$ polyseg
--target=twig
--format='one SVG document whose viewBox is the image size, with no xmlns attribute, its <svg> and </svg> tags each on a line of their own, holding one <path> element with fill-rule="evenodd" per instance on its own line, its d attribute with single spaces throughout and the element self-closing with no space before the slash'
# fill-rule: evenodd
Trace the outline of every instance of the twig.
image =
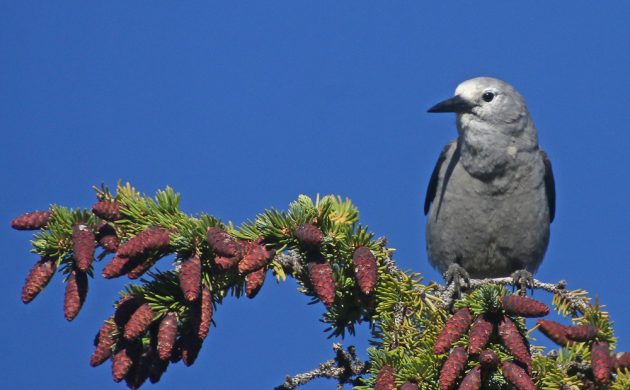
<svg viewBox="0 0 630 390">
<path fill-rule="evenodd" d="M 337 389 L 342 389 L 344 384 L 348 384 L 357 385 L 359 377 L 367 372 L 370 363 L 361 361 L 356 355 L 356 351 L 355 347 L 351 346 L 345 351 L 340 343 L 335 343 L 332 350 L 336 353 L 336 357 L 320 364 L 317 368 L 307 372 L 293 376 L 287 376 L 283 384 L 274 388 L 277 390 L 289 390 L 294 389 L 311 381 L 317 378 L 323 378 L 336 379 L 338 383 Z"/>
</svg>

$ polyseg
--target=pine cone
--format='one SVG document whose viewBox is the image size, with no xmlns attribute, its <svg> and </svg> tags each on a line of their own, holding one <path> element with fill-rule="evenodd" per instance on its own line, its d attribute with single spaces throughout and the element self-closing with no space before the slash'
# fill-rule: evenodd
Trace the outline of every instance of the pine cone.
<svg viewBox="0 0 630 390">
<path fill-rule="evenodd" d="M 116 252 L 119 246 L 120 242 L 117 236 L 115 229 L 109 224 L 103 221 L 98 225 L 96 239 L 100 246 L 104 248 L 107 252 Z"/>
<path fill-rule="evenodd" d="M 184 336 L 182 335 L 176 339 L 174 344 L 173 347 L 170 359 L 169 358 L 170 363 L 178 363 L 182 358 L 182 348 Z"/>
<path fill-rule="evenodd" d="M 302 224 L 297 227 L 294 232 L 296 237 L 300 243 L 305 247 L 309 249 L 317 249 L 321 247 L 324 237 L 322 232 L 317 226 L 310 224 Z"/>
<path fill-rule="evenodd" d="M 353 260 L 355 276 L 358 284 L 362 292 L 367 295 L 373 291 L 377 281 L 377 261 L 370 249 L 364 246 L 360 246 L 353 252 Z"/>
<path fill-rule="evenodd" d="M 464 368 L 468 359 L 468 354 L 464 347 L 455 347 L 451 352 L 441 368 L 439 380 L 439 385 L 441 390 L 449 390 L 455 383 L 459 375 L 460 375 Z"/>
<path fill-rule="evenodd" d="M 169 364 L 169 360 L 161 360 L 158 358 L 153 358 L 150 365 L 149 370 L 149 377 L 150 383 L 154 384 L 159 382 L 163 374 L 167 369 Z"/>
<path fill-rule="evenodd" d="M 537 323 L 539 326 L 539 330 L 547 337 L 558 345 L 563 347 L 567 345 L 568 341 L 566 334 L 568 327 L 562 324 L 549 320 L 538 320 Z"/>
<path fill-rule="evenodd" d="M 336 291 L 335 282 L 332 269 L 330 265 L 322 255 L 318 253 L 310 253 L 307 264 L 310 282 L 316 295 L 327 307 L 331 307 L 334 303 Z"/>
<path fill-rule="evenodd" d="M 121 257 L 127 257 L 132 258 L 144 255 L 151 251 L 163 249 L 170 245 L 170 231 L 169 231 L 156 226 L 145 229 L 136 235 L 137 236 L 132 237 L 118 248 L 117 255 Z"/>
<path fill-rule="evenodd" d="M 471 354 L 477 354 L 485 347 L 493 333 L 494 324 L 483 315 L 481 315 L 475 319 L 470 328 L 469 334 L 468 351 Z"/>
<path fill-rule="evenodd" d="M 190 302 L 196 300 L 200 293 L 201 279 L 201 262 L 198 256 L 194 256 L 181 262 L 181 267 L 179 271 L 179 284 L 186 300 Z"/>
<path fill-rule="evenodd" d="M 141 304 L 139 300 L 132 294 L 128 294 L 121 298 L 117 304 L 116 309 L 114 313 L 114 320 L 118 327 L 123 328 Z"/>
<path fill-rule="evenodd" d="M 504 345 L 516 359 L 527 367 L 527 372 L 529 375 L 532 371 L 532 361 L 531 356 L 522 336 L 517 327 L 507 316 L 504 316 L 502 321 L 499 323 L 498 328 L 499 334 Z"/>
<path fill-rule="evenodd" d="M 407 381 L 398 389 L 401 390 L 419 390 L 419 388 L 417 384 L 409 381 Z"/>
<path fill-rule="evenodd" d="M 395 373 L 394 369 L 390 365 L 384 364 L 380 369 L 375 381 L 375 385 L 374 390 L 395 390 Z"/>
<path fill-rule="evenodd" d="M 159 326 L 157 346 L 157 350 L 159 355 L 159 359 L 167 361 L 171 357 L 177 334 L 177 315 L 172 312 L 167 312 L 162 319 Z"/>
<path fill-rule="evenodd" d="M 149 376 L 149 371 L 151 363 L 150 351 L 146 348 L 145 351 L 135 359 L 130 370 L 124 378 L 127 385 L 130 389 L 135 390 L 141 387 Z"/>
<path fill-rule="evenodd" d="M 515 363 L 508 361 L 501 363 L 501 368 L 504 378 L 514 385 L 517 390 L 536 390 L 535 384 L 532 379 L 526 371 Z"/>
<path fill-rule="evenodd" d="M 611 370 L 617 371 L 615 370 L 619 369 L 630 369 L 630 353 L 626 352 L 621 352 L 611 357 L 610 362 L 610 364 Z"/>
<path fill-rule="evenodd" d="M 95 350 L 92 355 L 90 361 L 90 366 L 95 367 L 101 364 L 111 356 L 112 348 L 115 344 L 116 340 L 113 334 L 117 329 L 112 317 L 104 322 L 99 331 Z"/>
<path fill-rule="evenodd" d="M 529 318 L 546 316 L 550 310 L 548 306 L 537 300 L 525 296 L 517 295 L 506 295 L 503 300 L 502 304 L 505 311 L 508 314 Z"/>
<path fill-rule="evenodd" d="M 598 330 L 595 326 L 588 324 L 581 325 L 575 326 L 570 326 L 566 328 L 566 339 L 581 342 L 585 342 L 593 339 L 598 334 Z"/>
<path fill-rule="evenodd" d="M 130 266 L 130 259 L 126 257 L 122 257 L 115 255 L 106 266 L 102 269 L 102 276 L 107 279 L 116 278 L 127 272 L 127 270 Z"/>
<path fill-rule="evenodd" d="M 238 257 L 240 251 L 239 244 L 235 241 L 232 238 L 229 234 L 222 229 L 217 227 L 210 227 L 207 231 L 207 239 L 208 243 L 215 253 L 220 256 L 227 257 Z"/>
<path fill-rule="evenodd" d="M 238 269 L 241 274 L 246 274 L 257 270 L 267 265 L 271 260 L 273 256 L 273 252 L 268 250 L 264 244 L 257 240 L 244 244 L 243 257 L 238 264 Z"/>
<path fill-rule="evenodd" d="M 56 262 L 43 257 L 38 260 L 31 269 L 25 281 L 22 291 L 22 301 L 26 304 L 32 301 L 46 286 L 52 278 L 56 270 Z"/>
<path fill-rule="evenodd" d="M 132 367 L 133 361 L 131 354 L 127 347 L 123 347 L 115 353 L 112 357 L 112 375 L 114 382 L 118 383 L 125 377 Z"/>
<path fill-rule="evenodd" d="M 188 333 L 182 338 L 181 345 L 181 358 L 186 366 L 190 366 L 194 363 L 197 358 L 204 341 L 197 337 L 197 335 L 192 333 Z"/>
<path fill-rule="evenodd" d="M 456 313 L 447 320 L 443 328 L 437 338 L 434 348 L 434 354 L 442 354 L 446 352 L 451 348 L 452 344 L 461 338 L 468 329 L 473 319 L 470 310 L 465 307 L 456 312 Z"/>
<path fill-rule="evenodd" d="M 594 377 L 595 377 L 596 381 L 602 384 L 608 384 L 610 381 L 610 364 L 609 347 L 608 343 L 604 342 L 594 342 L 591 348 L 591 365 Z"/>
<path fill-rule="evenodd" d="M 199 321 L 197 329 L 197 337 L 202 340 L 206 338 L 209 332 L 211 324 L 213 311 L 212 296 L 210 290 L 203 286 L 201 293 L 201 299 L 199 303 Z"/>
<path fill-rule="evenodd" d="M 159 258 L 154 257 L 150 257 L 145 259 L 140 259 L 136 258 L 131 261 L 136 265 L 127 272 L 127 277 L 132 280 L 137 279 L 145 273 L 156 263 Z M 133 260 L 141 260 L 137 263 Z"/>
<path fill-rule="evenodd" d="M 481 367 L 486 370 L 493 370 L 497 367 L 499 363 L 499 359 L 496 353 L 492 350 L 487 349 L 481 352 L 478 359 Z"/>
<path fill-rule="evenodd" d="M 91 265 L 94 257 L 95 247 L 96 247 L 94 234 L 88 226 L 84 224 L 80 224 L 73 227 L 72 240 L 75 264 L 76 264 L 77 268 L 83 272 L 87 272 Z"/>
<path fill-rule="evenodd" d="M 219 269 L 224 271 L 232 268 L 237 265 L 239 261 L 238 257 L 234 256 L 235 257 L 230 257 L 216 256 L 214 260 L 214 261 L 216 265 Z"/>
<path fill-rule="evenodd" d="M 262 286 L 265 280 L 266 272 L 266 268 L 260 268 L 260 269 L 251 273 L 246 276 L 246 296 L 251 299 L 255 297 L 258 293 Z"/>
<path fill-rule="evenodd" d="M 105 220 L 110 221 L 116 221 L 121 219 L 120 208 L 119 204 L 115 201 L 101 201 L 93 205 L 92 210 L 93 214 Z"/>
<path fill-rule="evenodd" d="M 124 327 L 124 338 L 129 341 L 133 340 L 140 336 L 148 329 L 152 322 L 155 315 L 154 311 L 152 309 L 148 303 L 143 303 L 137 308 L 126 323 Z"/>
<path fill-rule="evenodd" d="M 45 227 L 51 217 L 51 213 L 48 211 L 34 211 L 32 212 L 28 212 L 17 217 L 11 221 L 11 228 L 18 230 L 37 230 Z"/>
<path fill-rule="evenodd" d="M 83 272 L 76 270 L 69 274 L 66 284 L 64 303 L 64 315 L 67 321 L 72 321 L 77 316 L 85 300 L 88 289 L 88 284 L 87 275 Z"/>
<path fill-rule="evenodd" d="M 481 369 L 479 366 L 472 368 L 466 375 L 462 381 L 458 389 L 461 390 L 477 390 L 481 389 L 482 382 Z"/>
</svg>

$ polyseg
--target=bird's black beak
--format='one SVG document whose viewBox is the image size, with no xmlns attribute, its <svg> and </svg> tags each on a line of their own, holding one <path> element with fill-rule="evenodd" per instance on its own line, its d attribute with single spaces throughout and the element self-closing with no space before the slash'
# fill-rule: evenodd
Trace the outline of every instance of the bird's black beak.
<svg viewBox="0 0 630 390">
<path fill-rule="evenodd" d="M 429 113 L 436 113 L 453 112 L 457 113 L 468 112 L 474 107 L 470 102 L 458 95 L 457 95 L 435 105 L 428 110 Z"/>
</svg>

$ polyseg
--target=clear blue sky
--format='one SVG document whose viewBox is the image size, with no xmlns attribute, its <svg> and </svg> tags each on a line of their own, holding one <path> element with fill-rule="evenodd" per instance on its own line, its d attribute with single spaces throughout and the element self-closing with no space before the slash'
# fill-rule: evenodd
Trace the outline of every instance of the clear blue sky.
<svg viewBox="0 0 630 390">
<path fill-rule="evenodd" d="M 62 314 L 63 286 L 60 274 L 34 302 L 26 306 L 20 302 L 21 285 L 36 256 L 29 253 L 29 234 L 9 230 L 9 220 L 26 210 L 46 208 L 50 202 L 84 208 L 95 201 L 91 185 L 128 180 L 147 193 L 170 184 L 183 194 L 183 208 L 190 213 L 205 211 L 239 223 L 267 207 L 283 208 L 299 194 L 334 193 L 352 198 L 360 208 L 362 221 L 378 234 L 388 235 L 400 267 L 424 273 L 431 280 L 440 276 L 428 266 L 424 246 L 424 218 L 421 207 L 430 172 L 443 145 L 456 135 L 452 116 L 426 114 L 426 108 L 451 95 L 458 82 L 481 74 L 505 79 L 522 91 L 539 131 L 541 145 L 552 157 L 559 201 L 549 250 L 537 277 L 547 281 L 569 280 L 569 288 L 586 288 L 611 310 L 622 350 L 630 350 L 630 313 L 626 298 L 629 254 L 630 186 L 629 174 L 630 104 L 630 4 L 626 2 L 504 2 L 452 2 L 292 1 L 170 2 L 0 1 L 0 182 L 0 218 L 5 227 L 0 237 L 4 255 L 0 284 L 4 313 L 0 328 L 3 337 L 0 364 L 9 388 L 115 389 L 108 364 L 95 369 L 88 366 L 94 333 L 111 311 L 112 300 L 125 281 L 93 280 L 85 307 L 75 322 L 67 323 Z M 204 385 L 218 389 L 266 389 L 281 383 L 285 374 L 307 370 L 333 355 L 318 320 L 323 306 L 309 306 L 292 281 L 279 286 L 269 278 L 256 300 L 229 300 L 215 314 L 216 323 L 194 367 L 172 366 L 156 390 Z M 367 329 L 363 326 L 359 338 L 342 341 L 366 348 Z M 334 384 L 320 380 L 304 389 L 330 389 Z"/>
</svg>

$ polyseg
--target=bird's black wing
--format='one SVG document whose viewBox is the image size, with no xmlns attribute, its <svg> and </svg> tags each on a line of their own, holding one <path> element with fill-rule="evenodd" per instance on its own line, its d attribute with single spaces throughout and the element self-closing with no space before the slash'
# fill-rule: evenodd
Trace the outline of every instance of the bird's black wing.
<svg viewBox="0 0 630 390">
<path fill-rule="evenodd" d="M 544 180 L 545 190 L 549 209 L 550 221 L 552 223 L 555 217 L 556 199 L 555 184 L 553 172 L 551 163 L 546 153 L 542 149 L 541 152 L 545 168 Z"/>
<path fill-rule="evenodd" d="M 439 173 L 444 162 L 446 160 L 447 154 L 453 143 L 448 143 L 444 148 L 440 154 L 432 173 L 426 193 L 424 205 L 424 214 L 427 215 L 431 204 L 436 196 L 437 190 Z"/>
</svg>

